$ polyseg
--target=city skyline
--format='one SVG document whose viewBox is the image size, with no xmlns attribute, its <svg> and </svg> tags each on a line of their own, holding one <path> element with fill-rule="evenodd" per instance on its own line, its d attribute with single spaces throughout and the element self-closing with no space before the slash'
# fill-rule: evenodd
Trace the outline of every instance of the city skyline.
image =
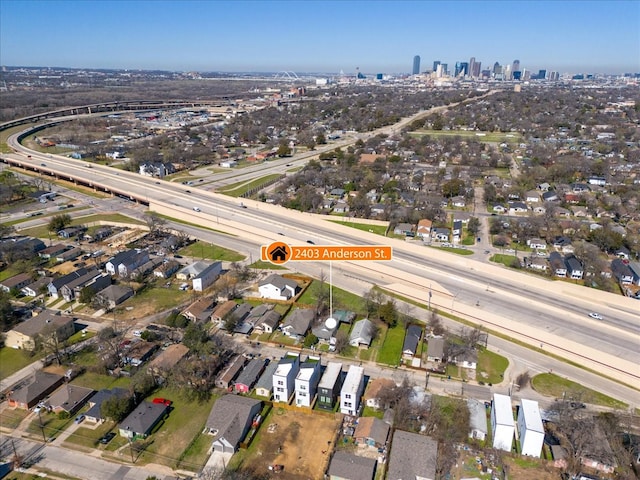
<svg viewBox="0 0 640 480">
<path fill-rule="evenodd" d="M 412 73 L 412 58 L 419 55 L 425 67 L 438 60 L 451 66 L 474 58 L 485 67 L 498 62 L 505 66 L 520 58 L 520 68 L 532 71 L 543 69 L 565 73 L 635 73 L 640 71 L 640 2 L 634 1 L 445 2 L 429 1 L 374 2 L 348 1 L 268 1 L 190 1 L 31 1 L 3 0 L 0 4 L 0 57 L 2 65 L 83 68 L 141 69 L 145 70 L 258 72 L 263 71 L 401 73 Z"/>
</svg>

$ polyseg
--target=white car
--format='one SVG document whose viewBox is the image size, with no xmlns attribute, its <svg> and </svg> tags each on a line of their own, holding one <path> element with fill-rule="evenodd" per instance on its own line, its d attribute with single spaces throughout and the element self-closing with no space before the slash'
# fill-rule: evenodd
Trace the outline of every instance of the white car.
<svg viewBox="0 0 640 480">
<path fill-rule="evenodd" d="M 197 212 L 199 212 L 202 210 L 198 207 L 193 207 L 193 210 Z"/>
<path fill-rule="evenodd" d="M 587 315 L 590 317 L 599 320 L 603 320 L 603 316 L 601 314 L 593 312 L 591 312 Z"/>
</svg>

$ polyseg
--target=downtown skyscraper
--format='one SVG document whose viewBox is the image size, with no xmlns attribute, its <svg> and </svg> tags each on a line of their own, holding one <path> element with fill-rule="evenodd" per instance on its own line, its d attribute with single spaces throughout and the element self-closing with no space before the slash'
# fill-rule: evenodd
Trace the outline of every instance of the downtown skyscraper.
<svg viewBox="0 0 640 480">
<path fill-rule="evenodd" d="M 415 55 L 413 59 L 413 63 L 412 74 L 415 75 L 419 74 L 420 72 L 420 63 L 421 59 L 419 55 Z"/>
</svg>

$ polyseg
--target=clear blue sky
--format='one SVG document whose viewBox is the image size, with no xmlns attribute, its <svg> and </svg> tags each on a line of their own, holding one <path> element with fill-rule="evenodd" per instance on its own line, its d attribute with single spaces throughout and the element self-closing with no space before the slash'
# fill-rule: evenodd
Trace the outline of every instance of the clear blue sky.
<svg viewBox="0 0 640 480">
<path fill-rule="evenodd" d="M 468 61 L 473 56 L 487 68 L 497 61 L 504 65 L 518 58 L 522 67 L 532 70 L 544 69 L 565 72 L 623 73 L 640 71 L 640 1 L 527 1 L 523 0 L 485 1 L 324 1 L 320 0 L 260 1 L 178 1 L 0 0 L 0 64 L 15 66 L 57 66 L 87 68 L 115 68 L 214 71 L 238 71 L 355 72 L 357 67 L 364 73 L 410 73 L 414 54 L 422 57 L 421 69 L 430 68 L 435 59 L 449 64 L 451 69 L 456 61 Z"/>
</svg>

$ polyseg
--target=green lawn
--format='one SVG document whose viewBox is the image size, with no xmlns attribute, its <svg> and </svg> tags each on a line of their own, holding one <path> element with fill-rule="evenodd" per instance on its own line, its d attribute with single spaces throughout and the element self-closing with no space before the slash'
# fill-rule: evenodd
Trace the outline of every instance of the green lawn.
<svg viewBox="0 0 640 480">
<path fill-rule="evenodd" d="M 481 349 L 478 354 L 477 375 L 477 380 L 487 383 L 496 384 L 500 383 L 507 368 L 509 363 L 508 359 L 486 349 Z"/>
<path fill-rule="evenodd" d="M 399 365 L 401 360 L 402 350 L 405 334 L 405 329 L 400 325 L 398 325 L 393 328 L 389 328 L 386 333 L 382 347 L 378 354 L 377 361 L 379 363 L 390 365 Z"/>
<path fill-rule="evenodd" d="M 84 447 L 91 449 L 95 448 L 99 446 L 99 439 L 107 433 L 116 427 L 116 423 L 112 421 L 106 421 L 95 428 L 85 427 L 83 422 L 65 441 L 77 446 Z M 115 431 L 117 434 L 117 428 Z"/>
<path fill-rule="evenodd" d="M 517 257 L 513 255 L 498 254 L 494 254 L 489 260 L 496 263 L 500 263 L 508 267 L 512 266 L 513 262 L 517 260 Z"/>
<path fill-rule="evenodd" d="M 334 286 L 333 289 L 333 311 L 342 309 L 355 312 L 357 315 L 361 315 L 364 311 L 364 302 L 362 297 L 338 288 Z M 317 280 L 313 280 L 300 297 L 297 302 L 304 305 L 315 305 L 317 302 L 317 288 L 319 288 L 319 283 Z M 324 287 L 328 293 L 329 289 L 328 277 L 325 281 Z"/>
<path fill-rule="evenodd" d="M 103 215 L 93 215 L 72 219 L 70 226 L 86 225 L 87 223 L 100 221 L 107 222 L 122 223 L 134 225 L 144 225 L 144 222 L 119 214 L 105 214 Z M 47 238 L 50 234 L 46 225 L 39 226 L 21 230 L 19 234 L 31 236 L 38 238 Z"/>
<path fill-rule="evenodd" d="M 16 372 L 37 360 L 43 357 L 41 354 L 35 356 L 31 356 L 25 351 L 8 347 L 0 348 L 0 378 L 6 378 L 10 375 Z"/>
<path fill-rule="evenodd" d="M 413 136 L 425 136 L 423 135 L 438 137 L 454 137 L 471 138 L 480 142 L 493 143 L 504 143 L 502 142 L 512 143 L 519 142 L 521 138 L 521 134 L 513 133 L 485 132 L 473 131 L 451 130 L 418 130 L 409 133 Z"/>
<path fill-rule="evenodd" d="M 273 174 L 258 178 L 250 182 L 240 182 L 226 186 L 222 189 L 219 189 L 218 192 L 234 197 L 239 197 L 256 189 L 260 188 L 264 185 L 268 184 L 283 176 L 280 174 Z"/>
<path fill-rule="evenodd" d="M 117 311 L 118 318 L 128 318 L 137 311 L 146 312 L 142 316 L 167 310 L 182 304 L 191 298 L 195 302 L 191 291 L 181 291 L 174 287 L 169 289 L 161 287 L 155 288 L 150 286 L 127 300 L 126 305 L 127 308 L 131 307 L 132 311 Z"/>
<path fill-rule="evenodd" d="M 329 220 L 334 223 L 343 225 L 360 230 L 378 234 L 379 235 L 385 236 L 387 231 L 388 225 L 372 225 L 364 223 L 360 223 L 346 219 L 347 220 L 336 221 L 338 220 Z"/>
<path fill-rule="evenodd" d="M 86 372 L 74 379 L 72 383 L 82 387 L 91 388 L 97 391 L 104 389 L 110 389 L 116 387 L 125 388 L 125 389 L 129 387 L 131 380 L 127 377 L 117 377 L 91 372 Z"/>
<path fill-rule="evenodd" d="M 461 248 L 449 247 L 433 247 L 436 248 L 453 253 L 460 255 L 466 256 L 467 255 L 473 255 L 474 251 L 470 249 Z"/>
<path fill-rule="evenodd" d="M 42 424 L 44 427 L 44 434 L 46 438 L 54 438 L 58 436 L 60 432 L 64 430 L 74 421 L 74 417 L 63 419 L 59 418 L 57 414 L 45 412 L 41 414 Z M 43 430 L 40 426 L 40 420 L 37 415 L 34 420 L 31 421 L 26 430 L 30 434 L 35 437 L 42 439 Z"/>
<path fill-rule="evenodd" d="M 565 398 L 573 398 L 581 402 L 621 409 L 629 407 L 626 403 L 620 401 L 601 393 L 590 389 L 579 384 L 551 373 L 544 373 L 535 376 L 531 381 L 533 388 L 540 393 L 546 395 L 558 398 L 562 398 L 564 393 Z"/>
<path fill-rule="evenodd" d="M 250 266 L 250 268 L 256 269 L 277 270 L 286 270 L 286 267 L 284 267 L 280 265 L 276 265 L 265 261 L 260 260 L 253 262 Z"/>
<path fill-rule="evenodd" d="M 204 259 L 225 261 L 236 262 L 244 260 L 245 256 L 234 251 L 205 242 L 197 241 L 190 245 L 179 250 L 178 252 L 180 255 Z"/>
<path fill-rule="evenodd" d="M 10 429 L 15 429 L 29 413 L 29 411 L 21 409 L 17 409 L 5 408 L 0 414 L 0 426 Z"/>
</svg>

